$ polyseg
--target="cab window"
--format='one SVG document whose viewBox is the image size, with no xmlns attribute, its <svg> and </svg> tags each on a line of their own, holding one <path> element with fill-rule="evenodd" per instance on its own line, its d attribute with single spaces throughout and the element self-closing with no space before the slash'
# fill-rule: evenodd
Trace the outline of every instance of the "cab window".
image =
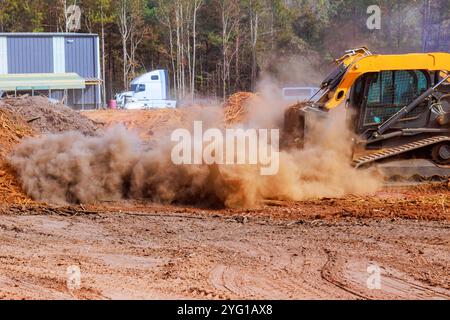
<svg viewBox="0 0 450 320">
<path fill-rule="evenodd" d="M 145 84 L 135 84 L 131 85 L 131 90 L 135 92 L 135 93 L 144 92 L 146 88 Z"/>
<path fill-rule="evenodd" d="M 424 72 L 419 70 L 402 70 L 400 71 L 385 71 L 370 75 L 367 82 L 366 109 L 364 120 L 364 126 L 380 124 L 404 107 L 408 105 L 428 89 L 429 85 L 428 78 Z M 407 118 L 415 117 L 421 112 L 423 108 L 417 108 L 410 113 Z"/>
</svg>

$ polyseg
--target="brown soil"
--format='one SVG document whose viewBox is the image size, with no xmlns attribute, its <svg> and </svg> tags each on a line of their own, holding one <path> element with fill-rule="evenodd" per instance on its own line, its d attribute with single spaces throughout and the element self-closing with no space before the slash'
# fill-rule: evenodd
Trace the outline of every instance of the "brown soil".
<svg viewBox="0 0 450 320">
<path fill-rule="evenodd" d="M 90 205 L 62 207 L 33 202 L 22 193 L 12 170 L 0 162 L 0 299 L 117 299 L 121 298 L 150 299 L 186 298 L 193 299 L 450 299 L 450 285 L 448 279 L 450 272 L 450 189 L 445 185 L 428 185 L 405 188 L 386 188 L 372 196 L 349 195 L 340 199 L 321 199 L 299 202 L 265 201 L 264 205 L 254 209 L 212 209 L 188 206 L 169 206 L 141 201 L 102 202 Z M 123 123 L 130 128 L 136 128 L 142 137 L 152 139 L 157 131 L 184 123 L 183 110 L 101 111 L 83 113 L 101 126 Z M 68 122 L 46 122 L 45 127 L 32 127 L 27 115 L 0 106 L 0 160 L 4 160 L 22 138 L 40 133 L 47 128 L 63 130 Z M 74 265 L 81 268 L 81 288 L 73 290 L 67 289 L 67 267 Z M 370 264 L 381 268 L 381 290 L 370 290 L 366 284 Z M 227 118 L 231 122 L 246 115 L 238 105 L 236 116 Z M 232 114 L 227 107 L 225 113 Z"/>
<path fill-rule="evenodd" d="M 155 133 L 173 129 L 182 126 L 184 114 L 181 109 L 156 109 L 154 110 L 111 110 L 89 111 L 83 112 L 82 114 L 93 121 L 97 124 L 105 127 L 109 127 L 120 124 L 124 125 L 129 129 L 137 132 L 141 139 L 147 141 L 153 138 Z"/>
<path fill-rule="evenodd" d="M 185 298 L 190 299 L 450 299 L 448 241 L 450 233 L 449 214 L 449 193 L 439 189 L 415 190 L 399 190 L 386 190 L 371 198 L 330 199 L 303 203 L 273 203 L 256 210 L 211 210 L 133 202 L 121 202 L 82 207 L 12 206 L 0 208 L 0 244 L 2 251 L 0 258 L 0 299 L 118 299 L 122 298 L 145 299 Z M 66 269 L 73 264 L 81 269 L 81 287 L 70 291 L 66 284 Z M 369 289 L 366 284 L 369 276 L 367 269 L 370 265 L 377 265 L 381 270 L 381 289 Z"/>
<path fill-rule="evenodd" d="M 131 130 L 136 131 L 142 140 L 147 141 L 157 139 L 156 133 L 163 135 L 167 132 L 176 128 L 188 126 L 193 115 L 198 116 L 206 112 L 213 115 L 212 107 L 198 106 L 190 106 L 189 108 L 173 109 L 130 110 L 111 110 L 89 111 L 82 112 L 83 115 L 91 120 L 96 124 L 105 127 L 109 127 L 120 124 Z M 226 125 L 230 125 L 245 121 L 248 103 L 259 97 L 255 94 L 246 92 L 240 92 L 231 96 L 223 106 L 224 121 Z"/>
</svg>

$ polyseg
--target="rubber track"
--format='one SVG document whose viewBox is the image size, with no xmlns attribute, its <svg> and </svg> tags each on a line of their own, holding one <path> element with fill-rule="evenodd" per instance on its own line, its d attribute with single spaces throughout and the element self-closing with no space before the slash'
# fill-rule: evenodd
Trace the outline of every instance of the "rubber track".
<svg viewBox="0 0 450 320">
<path fill-rule="evenodd" d="M 428 146 L 447 141 L 450 141 L 450 137 L 446 136 L 438 136 L 434 137 L 420 140 L 400 146 L 400 147 L 391 148 L 387 149 L 365 156 L 359 158 L 354 160 L 352 164 L 356 169 L 364 165 L 394 156 L 407 152 L 419 149 Z"/>
</svg>

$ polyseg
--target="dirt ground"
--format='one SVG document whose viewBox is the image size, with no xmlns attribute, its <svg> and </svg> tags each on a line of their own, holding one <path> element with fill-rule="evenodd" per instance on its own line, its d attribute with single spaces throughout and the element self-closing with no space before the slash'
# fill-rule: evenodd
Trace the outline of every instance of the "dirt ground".
<svg viewBox="0 0 450 320">
<path fill-rule="evenodd" d="M 340 199 L 329 198 L 294 202 L 267 200 L 259 207 L 252 209 L 207 208 L 177 205 L 161 205 L 142 200 L 105 201 L 88 205 L 57 206 L 34 201 L 24 192 L 14 171 L 6 161 L 12 150 L 26 137 L 86 128 L 89 135 L 120 122 L 137 133 L 147 142 L 158 137 L 154 134 L 186 122 L 186 114 L 179 110 L 139 111 L 133 112 L 108 110 L 85 113 L 91 120 L 63 108 L 54 108 L 42 99 L 26 98 L 16 101 L 10 101 L 0 109 L 0 299 L 303 299 L 450 299 L 450 188 L 447 184 L 406 187 L 386 187 L 373 195 L 363 196 L 350 194 Z M 248 96 L 239 93 L 224 111 L 228 122 L 240 121 L 246 111 L 240 105 Z M 368 280 L 373 280 L 374 270 L 380 270 L 380 288 L 368 288 Z M 75 267 L 80 269 L 80 285 L 69 282 L 73 275 L 67 273 Z"/>
<path fill-rule="evenodd" d="M 7 299 L 176 299 L 180 298 L 193 299 L 450 299 L 450 223 L 449 206 L 450 192 L 444 187 L 420 187 L 413 189 L 387 189 L 372 197 L 350 196 L 344 199 L 329 199 L 298 203 L 268 202 L 265 206 L 255 210 L 237 209 L 214 210 L 188 207 L 166 206 L 132 201 L 86 206 L 56 207 L 39 205 L 31 206 L 1 206 L 0 211 L 0 298 Z M 67 267 L 79 266 L 81 273 L 81 286 L 70 291 L 67 285 Z M 374 265 L 381 269 L 380 289 L 367 288 L 368 267 Z"/>
</svg>

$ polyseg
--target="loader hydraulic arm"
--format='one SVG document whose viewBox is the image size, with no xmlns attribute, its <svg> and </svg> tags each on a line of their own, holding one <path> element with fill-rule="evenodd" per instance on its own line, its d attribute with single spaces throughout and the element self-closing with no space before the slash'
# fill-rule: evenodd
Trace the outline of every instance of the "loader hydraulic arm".
<svg viewBox="0 0 450 320">
<path fill-rule="evenodd" d="M 443 71 L 448 73 L 450 70 L 450 53 L 428 53 L 426 54 L 414 54 L 392 55 L 371 55 L 365 56 L 359 59 L 355 59 L 348 67 L 346 72 L 341 81 L 332 93 L 331 97 L 325 101 L 324 105 L 326 109 L 333 109 L 345 101 L 355 81 L 361 76 L 367 73 L 386 71 L 407 70 Z"/>
</svg>

